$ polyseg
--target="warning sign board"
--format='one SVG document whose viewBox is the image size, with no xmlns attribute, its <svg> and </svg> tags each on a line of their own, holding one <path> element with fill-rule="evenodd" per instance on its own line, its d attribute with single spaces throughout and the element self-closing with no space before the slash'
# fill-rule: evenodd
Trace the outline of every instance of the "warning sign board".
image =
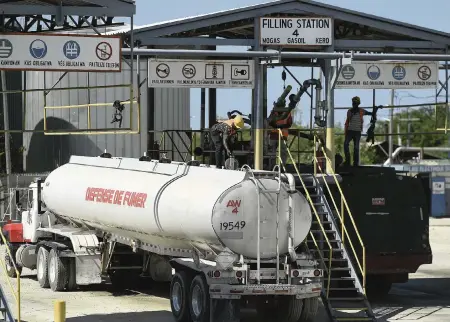
<svg viewBox="0 0 450 322">
<path fill-rule="evenodd" d="M 193 88 L 254 88 L 254 63 L 252 60 L 248 61 L 224 60 L 195 60 L 157 59 L 149 59 L 149 74 L 148 81 L 149 87 L 176 88 L 184 87 Z"/>
<path fill-rule="evenodd" d="M 30 34 L 2 33 L 0 36 L 0 69 L 7 70 L 63 71 L 110 72 L 121 72 L 121 39 L 117 36 L 102 36 L 59 34 L 46 34 L 34 33 Z"/>
<path fill-rule="evenodd" d="M 438 67 L 438 62 L 405 62 L 397 61 L 393 62 L 387 61 L 366 61 L 362 62 L 352 62 L 352 64 L 343 66 L 336 84 L 336 88 L 361 89 L 421 89 L 436 88 L 439 80 Z"/>
</svg>

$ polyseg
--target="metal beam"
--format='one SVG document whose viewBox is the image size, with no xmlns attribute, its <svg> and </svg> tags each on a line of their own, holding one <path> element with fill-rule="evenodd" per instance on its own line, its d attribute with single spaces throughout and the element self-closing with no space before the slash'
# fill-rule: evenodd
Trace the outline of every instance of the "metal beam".
<svg viewBox="0 0 450 322">
<path fill-rule="evenodd" d="M 243 52 L 235 51 L 222 51 L 200 50 L 175 50 L 153 49 L 135 49 L 133 54 L 144 56 L 178 56 L 182 57 L 191 56 L 210 56 L 215 57 L 219 56 L 228 57 L 237 57 L 241 58 L 245 57 L 260 58 L 306 58 L 329 59 L 351 58 L 355 60 L 416 60 L 445 61 L 450 61 L 450 55 L 438 54 L 385 54 L 347 53 L 307 52 L 280 52 L 274 51 L 270 52 L 262 51 L 247 51 Z M 128 48 L 122 48 L 122 54 L 130 54 L 131 50 Z"/>
<path fill-rule="evenodd" d="M 450 35 L 429 29 L 423 28 L 405 23 L 376 16 L 344 9 L 317 2 L 311 3 L 302 0 L 300 4 L 298 1 L 298 6 L 303 11 L 319 16 L 323 16 L 332 17 L 336 20 L 346 21 L 374 28 L 380 30 L 416 38 L 443 44 L 450 45 Z"/>
<path fill-rule="evenodd" d="M 167 37 L 146 37 L 145 34 L 135 34 L 136 41 L 139 41 L 141 46 L 188 46 L 192 45 L 205 46 L 254 46 L 255 42 L 254 39 L 220 39 L 205 37 L 179 38 Z"/>
<path fill-rule="evenodd" d="M 111 0 L 107 7 L 85 6 L 63 6 L 62 11 L 63 15 L 84 16 L 103 16 L 126 17 L 133 16 L 136 12 L 136 8 L 134 4 L 126 4 L 122 2 L 114 2 Z M 39 5 L 25 5 L 1 4 L 0 13 L 6 15 L 57 15 L 61 13 L 61 7 L 48 5 L 43 6 Z"/>
<path fill-rule="evenodd" d="M 276 4 L 272 3 L 231 10 L 221 13 L 204 15 L 200 17 L 190 18 L 174 22 L 161 23 L 160 25 L 154 25 L 150 27 L 135 30 L 135 36 L 140 37 L 141 34 L 146 33 L 148 37 L 156 37 L 184 32 L 222 24 L 253 18 L 257 19 L 271 13 L 278 12 L 288 12 L 296 8 L 300 5 L 304 5 L 296 2 L 292 3 L 292 2 Z"/>
<path fill-rule="evenodd" d="M 411 37 L 417 39 L 450 45 L 450 35 L 446 35 L 445 33 L 408 24 L 401 22 L 332 6 L 316 2 L 302 1 L 296 1 L 292 0 L 288 1 L 271 2 L 266 4 L 231 10 L 173 22 L 164 23 L 146 28 L 142 28 L 137 34 L 147 32 L 148 36 L 155 37 L 174 34 L 204 28 L 251 18 L 257 19 L 273 13 L 291 12 L 298 11 L 298 14 L 333 17 L 336 20 L 340 20 L 362 25 L 377 29 L 383 31 Z"/>
<path fill-rule="evenodd" d="M 443 44 L 435 43 L 431 41 L 415 41 L 393 40 L 354 40 L 340 39 L 335 41 L 335 49 L 339 51 L 340 50 L 353 50 L 375 48 L 382 48 L 386 47 L 420 49 L 445 49 L 447 46 Z"/>
</svg>

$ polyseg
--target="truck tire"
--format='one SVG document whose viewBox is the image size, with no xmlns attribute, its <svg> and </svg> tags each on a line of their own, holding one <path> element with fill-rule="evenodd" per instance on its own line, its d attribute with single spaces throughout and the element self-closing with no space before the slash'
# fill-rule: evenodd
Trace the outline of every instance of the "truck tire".
<svg viewBox="0 0 450 322">
<path fill-rule="evenodd" d="M 298 322 L 301 317 L 303 305 L 303 299 L 296 299 L 295 296 L 279 296 L 270 300 L 266 304 L 266 301 L 260 300 L 257 303 L 257 310 L 258 316 L 260 321 L 265 321 L 270 322 L 274 321 L 293 322 Z"/>
<path fill-rule="evenodd" d="M 314 322 L 317 314 L 318 310 L 319 301 L 318 298 L 308 298 L 303 300 L 303 307 L 302 312 L 300 318 L 298 322 Z"/>
<path fill-rule="evenodd" d="M 170 298 L 171 310 L 176 322 L 191 322 L 190 312 L 189 308 L 190 296 L 189 298 L 191 280 L 187 273 L 183 271 L 180 271 L 175 274 L 172 279 L 170 286 Z"/>
<path fill-rule="evenodd" d="M 68 258 L 59 257 L 56 251 L 52 249 L 49 254 L 48 269 L 48 276 L 50 287 L 54 292 L 58 292 L 64 290 L 68 282 L 68 278 L 69 268 Z"/>
<path fill-rule="evenodd" d="M 47 249 L 43 247 L 40 247 L 38 251 L 37 258 L 37 262 L 36 266 L 37 272 L 37 278 L 41 288 L 49 288 L 50 286 L 48 276 L 49 253 Z"/>
<path fill-rule="evenodd" d="M 191 318 L 193 322 L 210 322 L 210 308 L 209 289 L 207 284 L 203 276 L 199 274 L 193 280 L 190 287 L 190 294 L 189 309 Z"/>
<path fill-rule="evenodd" d="M 68 258 L 68 267 L 69 265 L 68 280 L 67 289 L 68 291 L 72 291 L 76 289 L 77 288 L 76 279 L 76 262 L 75 264 L 76 259 L 74 258 Z"/>
</svg>

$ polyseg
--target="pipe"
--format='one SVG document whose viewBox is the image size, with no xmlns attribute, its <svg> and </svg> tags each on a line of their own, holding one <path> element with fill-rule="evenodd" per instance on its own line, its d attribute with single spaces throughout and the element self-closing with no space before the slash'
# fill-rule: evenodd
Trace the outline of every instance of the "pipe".
<svg viewBox="0 0 450 322">
<path fill-rule="evenodd" d="M 232 57 L 271 58 L 306 58 L 329 59 L 351 58 L 354 60 L 418 60 L 441 61 L 450 61 L 450 55 L 439 54 L 378 54 L 356 53 L 340 53 L 336 52 L 332 53 L 322 52 L 304 52 L 252 51 L 225 51 L 203 50 L 187 50 L 175 49 L 171 50 L 167 49 L 148 49 L 140 48 L 133 50 L 134 55 L 149 56 L 176 56 L 180 57 L 185 56 L 211 56 Z M 122 54 L 131 54 L 133 51 L 129 48 L 122 48 Z"/>
<path fill-rule="evenodd" d="M 440 105 L 444 105 L 448 104 L 444 102 L 439 102 L 433 103 L 435 102 L 432 102 L 428 103 L 411 104 L 401 105 L 397 105 L 389 106 L 391 105 L 383 106 L 383 109 L 390 109 L 401 108 L 420 107 L 429 106 Z M 349 107 L 335 107 L 335 110 L 347 110 L 352 108 L 351 106 Z M 367 108 L 372 108 L 370 107 L 365 107 Z M 365 108 L 364 107 L 360 107 L 363 108 Z"/>
<path fill-rule="evenodd" d="M 450 152 L 450 147 L 422 147 L 424 148 L 416 147 L 398 147 L 394 152 L 392 155 L 392 159 L 395 159 L 402 151 L 417 152 L 422 152 L 420 151 L 429 152 Z M 385 161 L 384 166 L 389 166 L 390 164 L 389 159 Z"/>
</svg>

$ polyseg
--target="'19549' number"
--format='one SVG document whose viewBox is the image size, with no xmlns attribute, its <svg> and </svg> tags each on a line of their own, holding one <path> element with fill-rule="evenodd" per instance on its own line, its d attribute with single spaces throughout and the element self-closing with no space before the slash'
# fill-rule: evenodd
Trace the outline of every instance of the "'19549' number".
<svg viewBox="0 0 450 322">
<path fill-rule="evenodd" d="M 239 221 L 237 222 L 221 222 L 220 225 L 220 230 L 240 230 L 244 228 L 246 224 L 246 222 L 244 221 Z"/>
</svg>

